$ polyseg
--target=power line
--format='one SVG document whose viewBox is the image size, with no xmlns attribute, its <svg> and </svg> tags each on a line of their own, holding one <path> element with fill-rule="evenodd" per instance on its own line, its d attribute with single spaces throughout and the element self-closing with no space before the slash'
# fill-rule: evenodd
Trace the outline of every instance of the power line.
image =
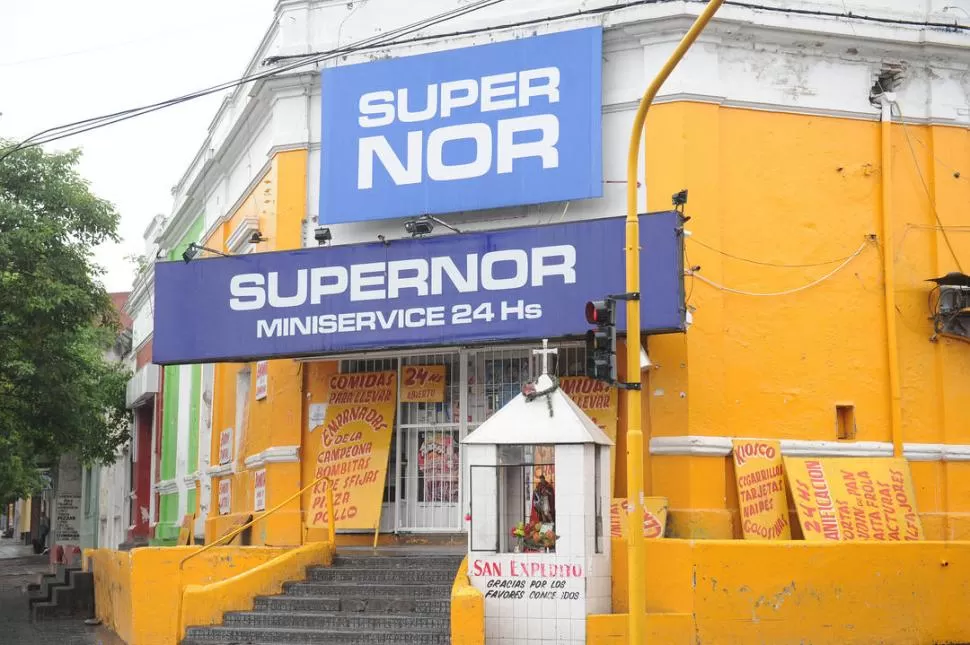
<svg viewBox="0 0 970 645">
<path fill-rule="evenodd" d="M 832 277 L 844 268 L 864 251 L 869 242 L 863 242 L 858 249 L 830 272 L 807 284 L 794 288 L 781 291 L 764 293 L 745 291 L 728 287 L 715 282 L 691 270 L 690 275 L 711 286 L 719 290 L 739 295 L 758 297 L 773 297 L 791 295 L 808 289 L 818 285 Z"/>
<path fill-rule="evenodd" d="M 458 18 L 505 1 L 501 0 L 480 0 L 474 4 L 444 12 L 419 21 L 324 52 L 304 55 L 299 60 L 275 69 L 253 74 L 205 88 L 188 94 L 154 103 L 57 126 L 38 132 L 10 148 L 0 156 L 0 162 L 19 150 L 41 145 L 110 125 L 205 96 L 267 78 L 353 52 L 381 45 L 390 44 L 402 36 Z"/>
<path fill-rule="evenodd" d="M 726 0 L 723 4 L 750 10 L 837 19 L 926 28 L 937 28 L 952 31 L 970 31 L 970 25 L 962 25 L 958 23 L 943 23 L 903 19 L 895 19 L 854 13 L 846 9 L 843 13 L 832 11 L 797 9 L 757 4 L 734 0 Z M 613 12 L 628 8 L 647 5 L 680 3 L 681 2 L 706 4 L 707 0 L 632 0 L 628 2 L 590 9 L 584 9 L 538 18 L 528 19 L 484 27 L 414 38 L 411 42 L 418 42 L 442 38 L 449 38 L 476 34 L 488 31 L 528 26 L 552 21 Z M 270 64 L 304 55 L 281 55 L 266 58 L 263 63 Z M 853 25 L 848 23 L 851 30 Z"/>
<path fill-rule="evenodd" d="M 812 263 L 796 264 L 774 263 L 746 258 L 735 255 L 716 248 L 696 239 L 692 235 L 689 240 L 703 247 L 727 257 L 740 261 L 762 266 L 782 268 L 809 268 L 829 265 L 845 261 L 853 256 L 852 254 L 838 258 L 830 260 Z"/>
<path fill-rule="evenodd" d="M 321 52 L 300 55 L 269 57 L 263 63 L 270 64 L 283 60 L 298 59 L 293 64 L 265 72 L 254 74 L 161 102 L 88 119 L 48 129 L 35 134 L 0 154 L 1 162 L 16 151 L 80 134 L 211 94 L 283 73 L 345 54 L 393 43 L 398 37 L 424 29 L 499 3 L 505 0 L 481 0 L 474 4 L 442 13 L 417 23 L 359 41 L 348 46 Z M 752 10 L 797 15 L 802 15 L 925 28 L 936 28 L 951 31 L 969 31 L 970 25 L 903 19 L 885 18 L 847 11 L 843 13 L 830 11 L 786 8 L 732 0 L 727 0 L 724 4 Z M 698 4 L 706 0 L 633 0 L 625 3 L 474 29 L 411 39 L 416 42 L 536 24 L 582 16 L 608 13 L 636 6 L 686 1 Z"/>
<path fill-rule="evenodd" d="M 896 107 L 909 149 L 922 186 L 927 196 L 930 207 L 934 215 L 946 245 L 950 252 L 959 271 L 963 274 L 963 268 L 948 236 L 946 228 L 943 223 L 937 210 L 935 200 L 930 191 L 923 173 L 909 134 L 908 128 L 905 123 L 904 117 L 897 102 L 893 101 L 892 105 Z"/>
</svg>

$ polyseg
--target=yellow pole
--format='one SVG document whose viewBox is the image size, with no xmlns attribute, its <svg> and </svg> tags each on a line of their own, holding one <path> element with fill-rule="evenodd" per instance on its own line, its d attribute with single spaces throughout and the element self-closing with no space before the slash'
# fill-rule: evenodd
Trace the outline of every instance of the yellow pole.
<svg viewBox="0 0 970 645">
<path fill-rule="evenodd" d="M 896 316 L 894 265 L 893 250 L 894 246 L 892 204 L 892 153 L 891 146 L 892 104 L 887 97 L 883 97 L 881 122 L 882 204 L 882 241 L 884 272 L 884 295 L 886 311 L 888 365 L 890 382 L 891 432 L 894 456 L 903 457 L 903 445 L 901 411 L 901 391 L 899 371 L 898 340 Z"/>
<path fill-rule="evenodd" d="M 629 599 L 629 643 L 640 645 L 646 642 L 646 566 L 645 545 L 642 528 L 643 522 L 644 470 L 643 437 L 641 425 L 641 390 L 626 390 L 627 402 L 627 485 L 629 521 L 628 564 Z M 633 126 L 628 151 L 626 241 L 626 289 L 628 293 L 640 293 L 639 238 L 639 226 L 637 200 L 638 153 L 648 111 L 661 86 L 721 6 L 724 0 L 711 0 L 685 35 L 646 91 L 638 107 Z M 626 364 L 627 380 L 639 382 L 640 340 L 640 301 L 635 299 L 627 301 L 627 329 Z"/>
</svg>

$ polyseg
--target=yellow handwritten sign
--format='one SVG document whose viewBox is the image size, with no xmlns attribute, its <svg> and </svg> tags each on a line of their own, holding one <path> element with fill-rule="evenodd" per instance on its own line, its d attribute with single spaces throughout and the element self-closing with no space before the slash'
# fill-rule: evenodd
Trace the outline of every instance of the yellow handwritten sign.
<svg viewBox="0 0 970 645">
<path fill-rule="evenodd" d="M 900 458 L 798 458 L 784 457 L 784 464 L 802 530 L 807 541 L 916 541 L 924 539 L 924 533 L 917 510 L 911 476 L 907 462 Z"/>
<path fill-rule="evenodd" d="M 617 390 L 606 383 L 585 377 L 562 377 L 559 384 L 563 392 L 569 396 L 612 441 L 616 442 L 618 419 Z M 616 451 L 615 446 L 611 453 L 610 493 L 614 493 L 615 479 L 615 467 Z"/>
<path fill-rule="evenodd" d="M 425 402 L 430 403 L 442 403 L 445 399 L 445 390 L 446 374 L 444 365 L 419 366 L 407 365 L 402 368 L 401 389 L 401 401 L 407 403 Z"/>
<path fill-rule="evenodd" d="M 668 500 L 664 497 L 644 497 L 644 514 L 643 531 L 644 537 L 649 539 L 660 538 L 664 536 L 668 509 Z M 611 503 L 611 538 L 625 538 L 628 534 L 628 500 L 624 498 L 614 498 Z"/>
<path fill-rule="evenodd" d="M 791 539 L 791 531 L 780 442 L 753 439 L 749 440 L 733 440 L 733 456 L 743 535 L 745 539 L 777 539 L 786 540 Z"/>
<path fill-rule="evenodd" d="M 314 478 L 329 477 L 334 486 L 335 520 L 338 529 L 374 529 L 379 521 L 391 439 L 394 431 L 397 379 L 396 371 L 384 372 L 334 375 L 330 377 L 326 414 L 321 425 L 321 449 L 318 455 Z M 326 484 L 322 483 L 313 488 L 311 508 L 313 526 L 328 526 L 329 520 L 326 509 Z"/>
</svg>

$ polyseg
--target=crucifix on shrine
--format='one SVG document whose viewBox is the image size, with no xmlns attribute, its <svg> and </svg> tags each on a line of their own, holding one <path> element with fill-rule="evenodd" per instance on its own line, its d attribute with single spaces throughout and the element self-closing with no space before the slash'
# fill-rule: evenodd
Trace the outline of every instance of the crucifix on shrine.
<svg viewBox="0 0 970 645">
<path fill-rule="evenodd" d="M 464 439 L 470 474 L 465 484 L 470 495 L 468 579 L 485 596 L 486 642 L 531 643 L 585 642 L 585 616 L 611 612 L 611 577 L 609 521 L 611 440 L 558 386 L 550 371 L 550 357 L 558 354 L 545 339 L 532 355 L 540 357 L 541 373 L 532 383 L 523 384 L 522 392 Z M 555 601 L 555 612 L 548 612 L 548 601 Z M 506 606 L 512 601 L 511 620 Z"/>
</svg>

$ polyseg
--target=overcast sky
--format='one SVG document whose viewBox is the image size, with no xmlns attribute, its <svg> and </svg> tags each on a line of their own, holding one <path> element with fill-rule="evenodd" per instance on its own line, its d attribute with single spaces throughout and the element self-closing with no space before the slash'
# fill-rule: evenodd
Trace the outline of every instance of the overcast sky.
<svg viewBox="0 0 970 645">
<path fill-rule="evenodd" d="M 170 0 L 160 3 L 119 0 L 47 0 L 40 2 L 0 0 L 0 137 L 20 139 L 53 126 L 166 99 L 240 76 L 273 18 L 274 0 Z M 151 218 L 157 213 L 171 214 L 171 187 L 176 184 L 201 144 L 223 94 L 217 94 L 52 144 L 53 149 L 83 148 L 80 172 L 89 180 L 95 193 L 115 204 L 121 215 L 120 233 L 124 243 L 97 249 L 97 260 L 106 270 L 103 280 L 109 291 L 129 291 L 133 269 L 124 256 L 143 251 L 142 235 Z"/>
</svg>

